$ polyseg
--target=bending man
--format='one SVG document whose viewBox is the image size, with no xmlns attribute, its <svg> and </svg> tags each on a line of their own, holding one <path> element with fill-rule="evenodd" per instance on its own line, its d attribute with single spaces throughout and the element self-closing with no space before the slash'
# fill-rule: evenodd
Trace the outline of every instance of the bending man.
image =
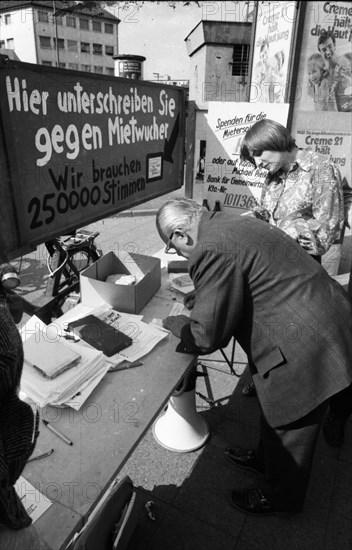
<svg viewBox="0 0 352 550">
<path fill-rule="evenodd" d="M 352 342 L 350 336 L 352 328 L 351 304 L 345 292 L 297 242 L 281 230 L 259 219 L 251 217 L 233 217 L 221 212 L 211 213 L 193 201 L 181 199 L 166 202 L 157 213 L 157 228 L 164 242 L 189 260 L 189 272 L 195 287 L 195 299 L 190 318 L 185 316 L 167 317 L 163 325 L 181 339 L 178 350 L 195 354 L 206 354 L 225 347 L 234 336 L 247 355 L 262 412 L 260 444 L 257 450 L 235 449 L 233 462 L 243 468 L 254 469 L 263 476 L 258 487 L 244 491 L 231 491 L 231 502 L 239 510 L 256 515 L 297 513 L 302 510 L 310 473 L 316 441 L 329 401 L 332 412 L 349 416 L 352 405 Z"/>
</svg>

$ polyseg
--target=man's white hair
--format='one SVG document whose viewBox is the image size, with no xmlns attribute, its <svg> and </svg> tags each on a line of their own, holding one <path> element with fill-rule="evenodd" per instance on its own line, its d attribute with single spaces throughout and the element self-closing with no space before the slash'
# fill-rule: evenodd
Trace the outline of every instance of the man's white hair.
<svg viewBox="0 0 352 550">
<path fill-rule="evenodd" d="M 195 201 L 190 199 L 174 199 L 166 202 L 161 206 L 157 213 L 156 220 L 156 224 L 160 237 L 166 242 L 175 229 L 179 228 L 186 231 L 192 225 L 193 221 L 199 219 L 204 212 L 208 210 Z"/>
</svg>

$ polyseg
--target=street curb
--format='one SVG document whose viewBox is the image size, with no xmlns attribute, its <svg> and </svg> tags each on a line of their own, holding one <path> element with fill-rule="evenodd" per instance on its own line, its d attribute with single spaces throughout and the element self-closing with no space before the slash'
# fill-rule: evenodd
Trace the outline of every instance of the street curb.
<svg viewBox="0 0 352 550">
<path fill-rule="evenodd" d="M 150 209 L 148 210 L 140 210 L 132 211 L 134 210 L 129 210 L 122 212 L 116 214 L 116 217 L 132 217 L 143 216 L 156 215 L 158 211 L 158 209 Z"/>
</svg>

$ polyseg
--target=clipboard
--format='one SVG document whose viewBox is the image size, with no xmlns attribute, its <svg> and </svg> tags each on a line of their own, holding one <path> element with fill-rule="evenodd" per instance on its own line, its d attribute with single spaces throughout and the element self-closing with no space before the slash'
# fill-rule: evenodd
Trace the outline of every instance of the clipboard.
<svg viewBox="0 0 352 550">
<path fill-rule="evenodd" d="M 103 352 L 108 357 L 112 356 L 124 349 L 132 345 L 133 341 L 131 338 L 114 327 L 106 323 L 94 315 L 89 315 L 68 324 L 68 330 L 71 331 L 87 343 L 96 349 Z"/>
</svg>

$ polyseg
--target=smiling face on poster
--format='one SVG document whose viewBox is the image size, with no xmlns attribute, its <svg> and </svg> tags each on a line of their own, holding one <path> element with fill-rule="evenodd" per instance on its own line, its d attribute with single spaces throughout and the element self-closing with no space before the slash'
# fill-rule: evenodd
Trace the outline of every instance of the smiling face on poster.
<svg viewBox="0 0 352 550">
<path fill-rule="evenodd" d="M 340 2 L 307 2 L 306 11 L 298 69 L 296 97 L 293 112 L 292 132 L 299 147 L 308 147 L 326 156 L 337 165 L 341 173 L 343 183 L 352 186 L 352 169 L 351 160 L 352 138 L 352 2 Z"/>
<path fill-rule="evenodd" d="M 290 65 L 292 34 L 296 16 L 296 2 L 259 2 L 256 21 L 250 95 L 250 101 L 277 103 L 283 103 L 285 99 L 288 71 Z"/>
<path fill-rule="evenodd" d="M 314 3 L 310 2 L 311 6 L 306 10 L 305 27 L 299 66 L 297 98 L 300 98 L 300 110 L 319 111 L 352 112 L 352 8 L 351 2 L 330 2 Z"/>
<path fill-rule="evenodd" d="M 267 174 L 267 170 L 257 169 L 251 164 L 240 160 L 241 143 L 247 131 L 257 122 L 266 118 L 275 120 L 286 126 L 289 104 L 274 105 L 258 103 L 216 102 L 210 102 L 207 117 L 207 142 L 203 198 L 207 199 L 212 210 L 216 201 L 220 201 L 222 209 L 240 215 L 250 210 L 259 203 L 263 187 Z"/>
</svg>

